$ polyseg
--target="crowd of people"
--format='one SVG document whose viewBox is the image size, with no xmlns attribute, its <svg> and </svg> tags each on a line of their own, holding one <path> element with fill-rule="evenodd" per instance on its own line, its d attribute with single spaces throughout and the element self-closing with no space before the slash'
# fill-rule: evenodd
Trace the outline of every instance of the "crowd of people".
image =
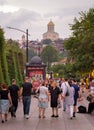
<svg viewBox="0 0 94 130">
<path fill-rule="evenodd" d="M 68 116 L 71 120 L 76 117 L 77 109 L 77 102 L 81 100 L 82 98 L 82 93 L 84 93 L 85 88 L 82 83 L 79 85 L 77 81 L 74 79 L 69 80 L 67 79 L 62 78 L 58 80 L 54 79 L 47 79 L 41 82 L 40 86 L 36 89 L 35 93 L 39 95 L 38 98 L 38 103 L 39 113 L 38 117 L 41 118 L 45 118 L 45 111 L 48 107 L 50 102 L 50 106 L 52 110 L 51 118 L 58 118 L 59 116 L 58 110 L 61 106 L 61 109 L 63 109 L 63 111 L 67 112 Z M 29 119 L 29 115 L 31 103 L 31 97 L 33 85 L 32 84 L 29 80 L 29 77 L 25 77 L 25 82 L 20 86 L 21 87 L 17 86 L 15 78 L 14 80 L 13 78 L 12 82 L 11 86 L 7 86 L 5 83 L 1 84 L 0 95 L 0 109 L 1 121 L 2 123 L 6 122 L 8 118 L 9 108 L 13 108 L 11 109 L 10 110 L 11 116 L 12 118 L 16 118 L 16 113 L 18 106 L 18 101 L 22 100 L 23 106 L 23 112 L 24 118 Z M 93 112 L 94 108 L 94 81 L 93 79 L 90 83 L 89 92 L 92 97 L 92 99 L 89 103 L 88 108 L 88 112 L 89 114 Z"/>
<path fill-rule="evenodd" d="M 44 107 L 44 105 L 43 105 L 45 102 L 48 103 L 49 99 L 50 99 L 50 106 L 52 109 L 52 113 L 51 117 L 59 118 L 57 117 L 59 117 L 58 110 L 58 103 L 61 103 L 59 102 L 63 103 L 63 110 L 68 112 L 69 116 L 70 120 L 71 119 L 77 115 L 75 115 L 76 113 L 77 100 L 80 96 L 80 90 L 76 80 L 71 80 L 70 82 L 66 79 L 62 79 L 61 84 L 61 86 L 58 86 L 56 80 L 53 79 L 52 81 L 52 79 L 48 82 L 46 82 L 46 87 L 48 90 L 46 91 L 48 91 L 47 93 L 41 85 L 42 89 L 39 88 L 41 87 L 37 88 L 40 90 L 39 95 L 39 101 L 38 99 L 39 104 L 41 103 L 42 106 L 39 106 L 39 117 L 41 118 L 40 112 L 40 108 L 41 108 L 45 109 L 47 106 L 46 104 L 46 107 Z M 47 100 L 45 101 L 45 100 L 42 96 L 41 98 L 42 94 L 46 95 L 46 100 L 47 98 L 48 96 L 48 101 Z M 43 100 L 40 100 L 41 99 Z M 43 114 L 44 116 L 44 113 Z"/>
</svg>

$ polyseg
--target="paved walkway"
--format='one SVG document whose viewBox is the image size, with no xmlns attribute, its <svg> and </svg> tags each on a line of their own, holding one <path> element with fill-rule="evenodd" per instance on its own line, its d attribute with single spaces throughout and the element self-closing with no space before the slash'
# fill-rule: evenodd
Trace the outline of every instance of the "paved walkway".
<svg viewBox="0 0 94 130">
<path fill-rule="evenodd" d="M 72 119 L 74 120 L 70 120 L 67 115 L 66 112 L 63 112 L 62 109 L 59 109 L 59 118 L 51 118 L 51 109 L 50 107 L 46 109 L 46 118 L 42 119 L 40 119 L 38 118 L 38 114 L 37 99 L 32 97 L 32 100 L 30 114 L 30 118 L 28 120 L 23 118 L 22 102 L 19 103 L 18 112 L 17 110 L 17 115 L 16 119 L 12 119 L 9 114 L 9 116 L 8 121 L 3 124 L 0 121 L 0 130 L 94 130 L 94 114 L 90 115 L 86 114 L 81 114 L 77 113 L 76 116 L 77 117 Z M 82 104 L 87 106 L 87 101 L 85 99 L 81 102 L 77 104 L 79 105 Z"/>
</svg>

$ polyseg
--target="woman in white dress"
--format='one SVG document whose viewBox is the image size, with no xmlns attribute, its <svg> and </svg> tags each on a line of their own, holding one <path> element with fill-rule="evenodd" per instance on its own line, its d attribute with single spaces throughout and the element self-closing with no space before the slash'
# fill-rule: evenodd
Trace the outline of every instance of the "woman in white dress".
<svg viewBox="0 0 94 130">
<path fill-rule="evenodd" d="M 38 101 L 39 113 L 39 118 L 45 118 L 45 110 L 48 106 L 49 96 L 48 89 L 45 85 L 45 82 L 43 82 L 42 85 L 40 85 L 36 92 L 40 91 L 39 92 L 39 97 Z"/>
</svg>

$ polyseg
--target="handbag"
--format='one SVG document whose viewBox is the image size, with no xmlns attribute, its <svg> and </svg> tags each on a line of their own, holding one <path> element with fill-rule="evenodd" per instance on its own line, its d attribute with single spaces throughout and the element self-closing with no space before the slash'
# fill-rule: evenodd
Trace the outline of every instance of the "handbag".
<svg viewBox="0 0 94 130">
<path fill-rule="evenodd" d="M 86 111 L 87 111 L 85 106 L 80 105 L 78 108 L 78 113 L 86 113 Z"/>
<path fill-rule="evenodd" d="M 13 113 L 15 111 L 15 107 L 14 106 L 10 106 L 9 108 L 9 112 Z"/>
<path fill-rule="evenodd" d="M 67 91 L 65 95 L 65 96 L 69 96 L 69 92 L 67 87 Z"/>
<path fill-rule="evenodd" d="M 87 99 L 90 103 L 92 100 L 92 95 L 89 94 L 87 97 Z"/>
<path fill-rule="evenodd" d="M 66 85 L 67 89 L 65 96 L 69 96 L 68 86 L 67 86 L 65 82 L 65 87 Z"/>
</svg>

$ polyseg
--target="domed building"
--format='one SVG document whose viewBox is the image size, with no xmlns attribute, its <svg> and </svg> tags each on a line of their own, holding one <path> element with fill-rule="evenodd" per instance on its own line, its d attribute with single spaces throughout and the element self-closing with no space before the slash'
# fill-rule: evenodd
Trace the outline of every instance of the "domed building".
<svg viewBox="0 0 94 130">
<path fill-rule="evenodd" d="M 42 63 L 42 61 L 40 57 L 39 56 L 35 56 L 31 58 L 30 64 L 33 65 L 41 65 Z"/>
<path fill-rule="evenodd" d="M 27 76 L 31 77 L 29 78 L 41 79 L 45 79 L 46 77 L 46 65 L 44 64 L 39 56 L 35 56 L 31 58 L 30 63 L 26 65 L 26 72 Z"/>
<path fill-rule="evenodd" d="M 43 34 L 43 40 L 48 39 L 52 39 L 50 40 L 54 41 L 59 39 L 59 34 L 58 33 L 54 31 L 54 26 L 55 26 L 53 22 L 51 20 L 47 25 L 47 32 Z"/>
</svg>

